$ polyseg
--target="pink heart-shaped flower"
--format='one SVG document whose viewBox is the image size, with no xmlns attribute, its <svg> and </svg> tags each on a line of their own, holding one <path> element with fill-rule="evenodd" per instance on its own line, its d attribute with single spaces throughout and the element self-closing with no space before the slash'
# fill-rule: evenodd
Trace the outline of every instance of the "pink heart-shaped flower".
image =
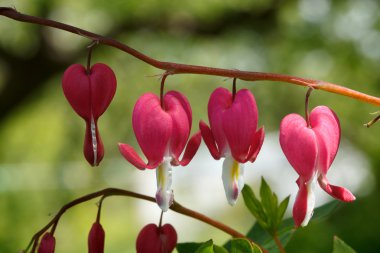
<svg viewBox="0 0 380 253">
<path fill-rule="evenodd" d="M 112 70 L 107 65 L 100 63 L 96 63 L 88 72 L 82 65 L 78 64 L 71 65 L 65 72 L 62 81 L 62 85 L 63 91 L 68 101 L 77 114 L 86 121 L 86 131 L 84 145 L 84 154 L 88 162 L 93 166 L 97 166 L 103 158 L 104 152 L 104 148 L 98 131 L 97 122 L 98 118 L 103 114 L 111 102 L 116 91 L 116 77 Z"/>
<path fill-rule="evenodd" d="M 332 110 L 325 106 L 317 106 L 310 114 L 310 126 L 308 126 L 306 120 L 301 116 L 297 114 L 292 114 L 288 115 L 282 120 L 280 128 L 280 143 L 283 151 L 289 162 L 299 175 L 297 182 L 299 190 L 293 209 L 293 216 L 297 226 L 305 226 L 311 218 L 315 203 L 313 190 L 313 186 L 317 180 L 321 188 L 333 197 L 345 202 L 349 202 L 355 200 L 354 195 L 348 190 L 342 187 L 331 185 L 327 180 L 326 175 L 330 167 L 336 156 L 340 140 L 340 126 L 338 118 Z"/>
</svg>

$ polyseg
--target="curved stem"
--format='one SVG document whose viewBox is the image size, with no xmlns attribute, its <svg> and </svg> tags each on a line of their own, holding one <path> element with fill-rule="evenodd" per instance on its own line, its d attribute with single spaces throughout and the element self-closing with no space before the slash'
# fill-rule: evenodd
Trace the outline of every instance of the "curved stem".
<svg viewBox="0 0 380 253">
<path fill-rule="evenodd" d="M 159 222 L 159 226 L 157 227 L 161 228 L 163 219 L 163 215 L 164 213 L 165 212 L 161 211 Z"/>
<path fill-rule="evenodd" d="M 6 7 L 0 7 L 0 15 L 19 21 L 51 27 L 73 33 L 90 39 L 96 41 L 100 44 L 111 46 L 125 52 L 138 59 L 152 66 L 166 71 L 170 71 L 170 74 L 176 74 L 185 73 L 209 75 L 228 77 L 237 78 L 248 81 L 255 81 L 262 80 L 277 81 L 299 85 L 334 93 L 360 100 L 364 102 L 379 106 L 380 106 L 380 98 L 368 95 L 348 88 L 331 83 L 322 81 L 281 74 L 246 71 L 217 68 L 202 66 L 182 64 L 177 63 L 160 61 L 152 58 L 112 38 L 108 38 L 82 29 L 56 21 L 28 15 L 21 13 L 12 8 Z"/>
<path fill-rule="evenodd" d="M 87 75 L 90 75 L 91 73 L 91 65 L 92 51 L 94 47 L 98 44 L 98 41 L 94 41 L 86 48 L 88 48 L 87 63 L 86 69 Z"/>
<path fill-rule="evenodd" d="M 58 212 L 50 221 L 50 222 L 41 229 L 35 234 L 33 236 L 25 251 L 26 253 L 33 244 L 32 252 L 34 252 L 36 248 L 39 239 L 49 228 L 55 224 L 57 224 L 62 215 L 69 209 L 72 207 L 82 203 L 101 196 L 102 197 L 99 204 L 98 215 L 100 215 L 100 210 L 102 202 L 106 197 L 113 196 L 126 196 L 141 199 L 152 202 L 156 202 L 155 198 L 141 194 L 130 191 L 120 189 L 116 188 L 107 188 L 84 196 L 83 196 L 68 203 L 63 206 Z M 169 208 L 173 211 L 193 218 L 199 220 L 223 231 L 235 238 L 245 238 L 253 242 L 250 238 L 247 238 L 242 234 L 228 226 L 209 217 L 197 212 L 182 206 L 178 202 L 174 201 L 173 205 Z"/>
<path fill-rule="evenodd" d="M 234 101 L 236 93 L 236 79 L 238 78 L 234 78 L 233 80 L 232 93 L 232 101 Z"/>
<path fill-rule="evenodd" d="M 312 126 L 310 125 L 309 112 L 309 98 L 313 89 L 314 88 L 310 87 L 307 92 L 306 94 L 305 103 L 305 116 L 307 124 L 307 128 L 308 127 Z"/>
<path fill-rule="evenodd" d="M 286 253 L 286 252 L 281 242 L 278 237 L 278 235 L 276 232 L 273 237 L 276 244 L 280 252 L 281 253 Z"/>
<path fill-rule="evenodd" d="M 164 107 L 164 88 L 166 79 L 169 74 L 170 73 L 165 72 L 162 76 L 161 80 L 160 89 L 160 101 L 161 107 L 164 111 L 165 108 Z"/>
</svg>

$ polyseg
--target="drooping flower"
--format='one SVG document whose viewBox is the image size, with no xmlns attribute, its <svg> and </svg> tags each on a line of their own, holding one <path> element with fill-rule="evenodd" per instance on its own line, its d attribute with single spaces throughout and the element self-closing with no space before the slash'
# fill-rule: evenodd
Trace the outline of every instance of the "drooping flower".
<svg viewBox="0 0 380 253">
<path fill-rule="evenodd" d="M 136 243 L 136 253 L 171 253 L 176 246 L 177 242 L 177 235 L 176 231 L 172 225 L 168 224 L 164 224 L 163 226 L 159 227 L 155 224 L 148 224 L 141 230 L 137 238 Z"/>
<path fill-rule="evenodd" d="M 147 93 L 139 98 L 133 110 L 132 123 L 137 140 L 144 154 L 148 158 L 148 163 L 144 162 L 133 148 L 127 144 L 119 143 L 119 149 L 122 155 L 132 164 L 139 169 L 152 169 L 156 168 L 157 184 L 156 200 L 158 204 L 163 211 L 167 211 L 173 200 L 173 193 L 171 188 L 172 182 L 172 166 L 186 166 L 191 160 L 197 151 L 201 141 L 201 137 L 199 132 L 193 135 L 188 142 L 192 121 L 192 115 L 191 108 L 188 101 L 185 96 L 178 92 L 174 91 L 169 91 L 163 98 L 163 109 L 161 106 L 160 100 L 155 94 Z M 186 149 L 182 159 L 179 158 L 186 145 Z"/>
<path fill-rule="evenodd" d="M 296 226 L 306 226 L 311 218 L 314 209 L 315 199 L 313 188 L 317 181 L 322 189 L 335 198 L 345 202 L 349 202 L 355 200 L 354 195 L 348 190 L 344 188 L 332 185 L 327 180 L 326 175 L 336 155 L 339 146 L 340 138 L 340 126 L 338 118 L 332 110 L 325 106 L 317 106 L 311 113 L 309 119 L 310 127 L 304 118 L 297 114 L 292 114 L 288 115 L 282 120 L 280 130 L 280 144 L 285 155 L 289 162 L 299 175 L 297 182 L 299 189 L 293 209 L 293 216 Z"/>
<path fill-rule="evenodd" d="M 93 65 L 88 73 L 82 65 L 78 64 L 71 65 L 65 72 L 63 76 L 62 83 L 63 91 L 68 101 L 77 114 L 85 120 L 86 124 L 86 129 L 83 152 L 86 159 L 90 164 L 92 166 L 98 166 L 104 155 L 104 147 L 99 132 L 97 124 L 98 118 L 105 112 L 112 100 L 116 91 L 116 77 L 112 70 L 106 64 L 98 63 Z"/>
<path fill-rule="evenodd" d="M 88 237 L 88 252 L 91 253 L 103 253 L 104 251 L 105 233 L 102 226 L 99 222 L 98 222 L 93 223 L 93 224 Z"/>
<path fill-rule="evenodd" d="M 45 233 L 41 240 L 38 250 L 38 253 L 54 253 L 55 249 L 55 239 L 53 235 L 51 233 L 47 232 L 48 233 Z"/>
<path fill-rule="evenodd" d="M 234 97 L 229 90 L 222 88 L 217 88 L 212 94 L 209 100 L 208 107 L 208 113 L 210 128 L 202 120 L 199 125 L 202 136 L 212 156 L 217 160 L 224 157 L 222 177 L 225 191 L 227 199 L 230 205 L 234 205 L 236 203 L 238 196 L 244 185 L 243 174 L 244 176 L 244 163 L 249 162 L 254 162 L 262 146 L 265 134 L 264 127 L 257 130 L 258 118 L 258 112 L 254 96 L 249 90 L 245 89 L 239 90 Z"/>
</svg>

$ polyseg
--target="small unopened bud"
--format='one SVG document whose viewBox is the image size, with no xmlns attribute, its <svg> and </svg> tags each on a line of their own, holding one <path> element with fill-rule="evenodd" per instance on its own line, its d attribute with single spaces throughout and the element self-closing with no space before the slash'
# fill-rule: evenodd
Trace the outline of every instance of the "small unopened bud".
<svg viewBox="0 0 380 253">
<path fill-rule="evenodd" d="M 93 224 L 88 237 L 88 252 L 91 253 L 103 253 L 104 251 L 105 233 L 100 223 L 96 222 Z"/>
<path fill-rule="evenodd" d="M 44 234 L 43 238 L 42 238 L 38 249 L 38 253 L 54 253 L 55 249 L 55 237 L 48 232 Z"/>
<path fill-rule="evenodd" d="M 153 224 L 148 224 L 141 230 L 137 238 L 136 243 L 136 249 L 137 253 L 171 253 L 176 246 L 177 242 L 177 234 L 173 226 L 169 224 L 166 224 L 161 227 L 157 227 L 157 225 Z"/>
</svg>

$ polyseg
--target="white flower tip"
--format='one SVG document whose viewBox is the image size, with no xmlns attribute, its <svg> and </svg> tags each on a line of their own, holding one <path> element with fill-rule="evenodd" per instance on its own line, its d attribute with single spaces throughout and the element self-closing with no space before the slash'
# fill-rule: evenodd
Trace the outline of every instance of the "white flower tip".
<svg viewBox="0 0 380 253">
<path fill-rule="evenodd" d="M 236 161 L 230 156 L 227 156 L 223 163 L 223 167 L 222 178 L 225 192 L 228 203 L 232 206 L 236 204 L 239 194 L 242 189 L 244 185 L 244 177 L 243 179 L 244 171 L 244 166 Z"/>
</svg>

